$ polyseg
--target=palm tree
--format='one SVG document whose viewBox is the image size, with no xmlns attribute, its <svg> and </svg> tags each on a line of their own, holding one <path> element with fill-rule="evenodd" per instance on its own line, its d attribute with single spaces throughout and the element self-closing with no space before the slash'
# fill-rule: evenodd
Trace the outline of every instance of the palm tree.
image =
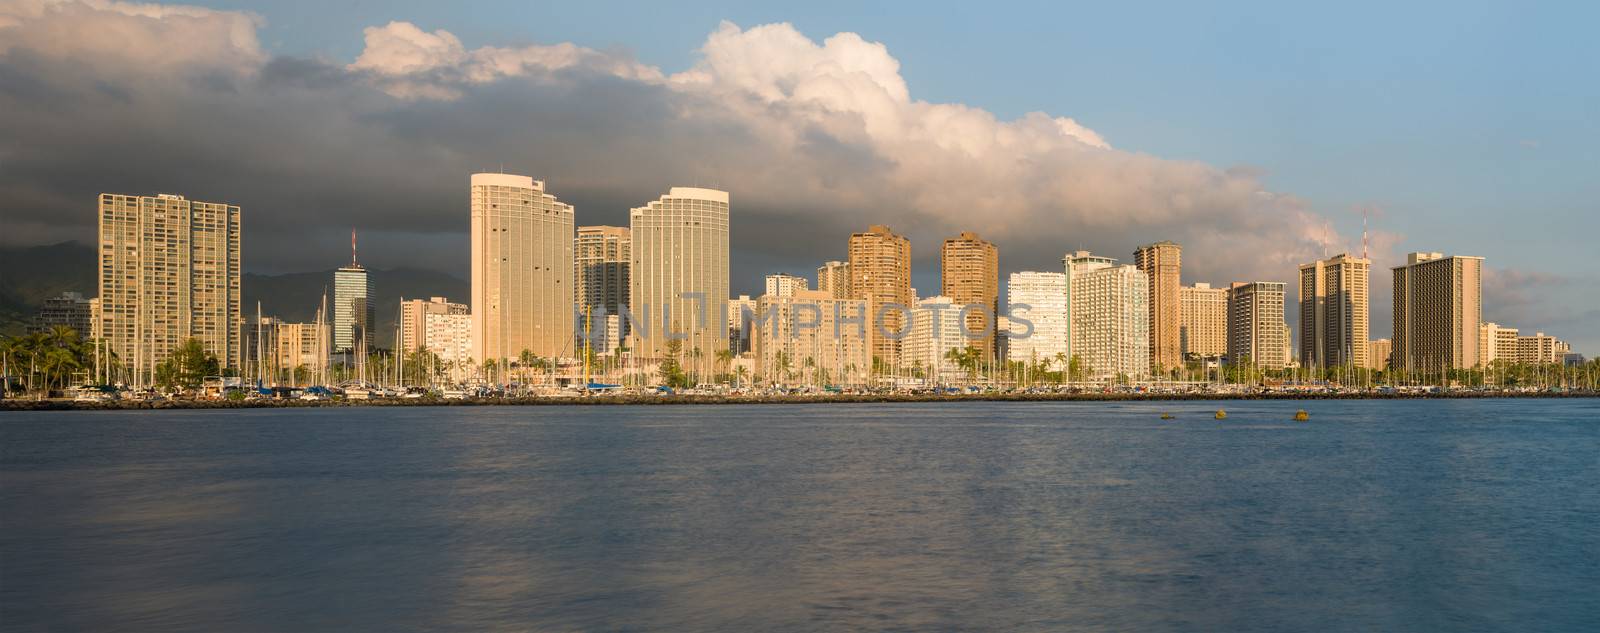
<svg viewBox="0 0 1600 633">
<path fill-rule="evenodd" d="M 525 348 L 518 354 L 518 364 L 522 374 L 522 382 L 525 384 L 529 382 L 528 374 L 528 370 L 536 365 L 540 358 L 530 350 Z"/>
<path fill-rule="evenodd" d="M 733 350 L 728 349 L 721 349 L 715 352 L 715 358 L 718 368 L 726 368 L 734 356 Z"/>
</svg>

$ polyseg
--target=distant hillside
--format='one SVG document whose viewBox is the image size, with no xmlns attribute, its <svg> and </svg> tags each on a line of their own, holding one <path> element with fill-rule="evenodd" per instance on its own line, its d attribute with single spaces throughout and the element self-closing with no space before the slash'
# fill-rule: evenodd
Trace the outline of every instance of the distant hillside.
<svg viewBox="0 0 1600 633">
<path fill-rule="evenodd" d="M 98 284 L 94 249 L 78 241 L 58 244 L 20 248 L 0 247 L 0 334 L 14 334 L 22 331 L 43 300 L 66 291 L 77 291 L 89 297 L 96 296 Z M 268 275 L 246 273 L 241 277 L 242 311 L 252 318 L 259 299 L 264 314 L 292 321 L 313 320 L 325 288 L 330 292 L 333 269 L 325 271 Z M 400 298 L 447 297 L 456 302 L 466 302 L 470 287 L 468 282 L 447 274 L 429 270 L 400 268 L 369 271 L 375 303 L 376 342 L 384 347 L 391 344 Z"/>
</svg>

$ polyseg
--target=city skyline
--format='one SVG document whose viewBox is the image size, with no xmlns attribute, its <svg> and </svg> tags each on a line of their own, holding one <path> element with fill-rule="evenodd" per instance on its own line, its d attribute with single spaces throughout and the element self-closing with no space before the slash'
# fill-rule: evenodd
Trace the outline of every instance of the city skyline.
<svg viewBox="0 0 1600 633">
<path fill-rule="evenodd" d="M 27 156 L 0 181 L 7 202 L 7 246 L 70 238 L 91 242 L 91 221 L 73 187 L 138 193 L 182 191 L 198 199 L 223 199 L 253 211 L 242 218 L 251 241 L 245 272 L 308 270 L 343 248 L 342 230 L 354 224 L 363 231 L 363 264 L 380 268 L 407 263 L 465 276 L 467 232 L 431 200 L 458 200 L 459 174 L 499 167 L 541 178 L 584 213 L 580 223 L 622 225 L 629 207 L 669 186 L 691 184 L 726 189 L 741 200 L 739 221 L 731 227 L 732 294 L 755 291 L 766 272 L 811 276 L 819 260 L 839 258 L 837 239 L 867 222 L 893 225 L 913 242 L 912 286 L 932 290 L 939 283 L 937 240 L 974 229 L 1007 251 L 999 273 L 1052 270 L 1051 261 L 1076 248 L 1122 254 L 1156 239 L 1185 245 L 1183 281 L 1294 280 L 1287 268 L 1344 252 L 1358 252 L 1361 216 L 1353 206 L 1306 199 L 1230 159 L 1199 163 L 1156 145 L 1157 135 L 1121 144 L 1135 128 L 1106 128 L 1073 107 L 1012 90 L 1002 97 L 940 89 L 924 49 L 866 16 L 842 16 L 831 26 L 725 9 L 733 23 L 675 21 L 677 59 L 646 48 L 637 57 L 607 51 L 606 42 L 548 33 L 448 31 L 449 22 L 402 6 L 344 34 L 342 53 L 321 59 L 281 41 L 283 8 L 266 8 L 267 25 L 228 11 L 199 12 L 186 22 L 66 2 L 36 11 L 31 5 L 3 9 L 0 64 L 91 107 L 107 96 L 81 88 L 96 84 L 122 89 L 140 123 L 111 130 L 87 125 L 102 155 Z M 1504 203 L 1534 220 L 1575 222 L 1574 229 L 1532 239 L 1539 221 L 1511 225 L 1531 239 L 1485 241 L 1451 225 L 1439 236 L 1421 232 L 1442 219 L 1379 200 L 1370 211 L 1372 259 L 1378 270 L 1402 263 L 1405 251 L 1438 249 L 1490 256 L 1484 272 L 1484 320 L 1560 334 L 1581 350 L 1593 350 L 1600 320 L 1593 274 L 1565 260 L 1582 248 L 1560 248 L 1588 232 L 1584 214 Z M 922 138 L 876 127 L 890 116 L 921 123 L 965 107 L 981 130 L 1035 141 L 1073 161 L 1045 164 L 1061 177 L 1044 181 L 1061 203 L 1044 204 L 1015 178 L 1040 172 L 991 174 L 938 148 L 969 142 L 953 125 L 925 129 Z M 252 106 L 270 108 L 299 91 L 311 108 L 292 120 L 264 119 L 229 136 L 258 167 L 219 158 L 220 175 L 158 154 L 130 162 L 125 154 L 155 137 L 208 153 L 212 117 L 190 112 L 196 74 L 236 91 L 216 111 L 237 114 Z M 679 106 L 742 129 L 827 129 L 815 144 L 796 148 L 757 134 L 743 156 L 715 137 L 646 115 L 662 104 Z M 131 47 L 120 62 L 90 42 L 39 36 L 107 25 L 140 33 L 159 28 L 186 29 L 196 50 L 185 52 Z M 659 146 L 641 146 L 601 133 L 590 148 L 533 129 L 560 123 L 610 123 L 615 115 L 641 115 L 636 127 Z M 5 138 L 32 147 L 24 127 L 52 129 L 47 93 L 10 93 Z M 948 181 L 883 168 L 908 157 L 914 142 L 930 143 L 929 166 L 962 168 L 969 181 L 945 200 L 929 194 Z M 477 109 L 487 122 L 525 115 L 529 124 L 495 129 L 508 138 L 558 141 L 570 160 L 556 161 L 495 141 L 461 116 Z M 864 65 L 842 69 L 865 83 L 809 102 L 785 86 L 838 79 L 825 69 L 853 58 Z M 1084 197 L 1111 176 L 1150 176 L 1119 208 Z M 1389 275 L 1372 277 L 1371 338 L 1389 337 Z M 283 154 L 250 150 L 267 139 L 300 153 L 294 179 L 271 178 Z M 809 108 L 822 103 L 871 124 L 860 134 L 842 132 Z M 708 97 L 773 104 L 793 115 L 782 117 L 706 105 Z M 773 179 L 779 171 L 839 179 L 833 193 Z M 769 63 L 772 77 L 744 77 L 735 57 L 756 56 Z M 483 74 L 494 50 L 516 53 L 517 64 Z M 697 161 L 666 161 L 685 142 L 707 148 Z M 420 52 L 427 74 L 393 65 L 404 51 Z M 1545 135 L 1511 152 L 1552 152 L 1557 141 Z M 575 56 L 558 67 L 545 56 L 571 39 Z M 539 88 L 554 77 L 583 96 L 561 96 Z M 882 93 L 890 102 L 881 112 L 851 98 Z M 104 179 L 54 178 L 61 164 Z M 449 150 L 450 161 L 410 144 L 420 139 Z M 317 131 L 318 112 L 333 112 L 336 128 Z M 1297 322 L 1297 284 L 1290 284 L 1288 319 Z M 190 135 L 160 127 L 171 119 L 193 126 Z M 1175 197 L 1198 201 L 1189 212 L 1167 205 Z M 384 122 L 412 121 L 410 136 Z M 1587 180 L 1556 180 L 1568 193 Z M 321 147 L 334 139 L 359 153 Z M 596 111 L 591 117 L 570 114 L 578 105 Z M 66 152 L 71 144 L 46 144 L 48 152 Z M 1234 132 L 1238 125 L 1220 125 L 1206 132 Z M 105 125 L 121 121 L 108 106 Z M 608 81 L 618 93 L 593 92 Z M 971 146 L 981 157 L 996 147 Z M 1192 240 L 1197 231 L 1221 237 Z"/>
</svg>

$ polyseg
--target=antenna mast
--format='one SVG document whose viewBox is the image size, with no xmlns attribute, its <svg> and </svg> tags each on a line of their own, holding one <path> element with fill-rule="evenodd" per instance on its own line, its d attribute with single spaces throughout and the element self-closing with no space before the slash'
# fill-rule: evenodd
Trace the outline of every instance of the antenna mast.
<svg viewBox="0 0 1600 633">
<path fill-rule="evenodd" d="M 1362 244 L 1363 248 L 1362 255 L 1362 259 L 1368 259 L 1368 215 L 1369 207 L 1363 206 L 1363 223 Z"/>
</svg>

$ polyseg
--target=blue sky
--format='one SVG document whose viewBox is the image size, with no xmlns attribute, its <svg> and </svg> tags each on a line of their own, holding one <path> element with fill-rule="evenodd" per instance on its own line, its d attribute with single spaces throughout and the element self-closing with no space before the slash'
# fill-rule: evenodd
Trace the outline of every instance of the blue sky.
<svg viewBox="0 0 1600 633">
<path fill-rule="evenodd" d="M 1600 59 L 1592 28 L 1600 19 L 1600 6 L 1586 3 L 1325 3 L 1306 7 L 1291 3 L 1012 3 L 977 7 L 969 3 L 709 2 L 670 8 L 651 2 L 289 3 L 204 2 L 200 4 L 253 11 L 267 19 L 261 40 L 273 52 L 349 61 L 361 52 L 360 29 L 398 19 L 453 32 L 468 46 L 567 42 L 630 53 L 671 73 L 691 66 L 699 46 L 722 18 L 746 26 L 785 20 L 816 40 L 846 30 L 883 43 L 900 62 L 914 98 L 983 107 L 1006 119 L 1034 110 L 1076 118 L 1120 148 L 1224 166 L 1244 165 L 1264 170 L 1272 188 L 1302 196 L 1346 233 L 1359 233 L 1361 204 L 1381 209 L 1372 224 L 1408 237 L 1401 249 L 1483 254 L 1496 266 L 1559 272 L 1587 262 L 1600 226 Z"/>
</svg>

